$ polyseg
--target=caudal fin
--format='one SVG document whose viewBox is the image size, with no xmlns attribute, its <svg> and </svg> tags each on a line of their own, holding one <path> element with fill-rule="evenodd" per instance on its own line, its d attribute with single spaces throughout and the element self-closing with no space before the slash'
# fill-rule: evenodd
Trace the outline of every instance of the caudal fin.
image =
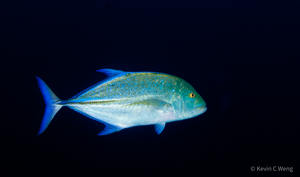
<svg viewBox="0 0 300 177">
<path fill-rule="evenodd" d="M 36 77 L 38 82 L 38 84 L 44 98 L 44 99 L 46 106 L 44 115 L 38 134 L 39 135 L 44 132 L 57 112 L 61 109 L 62 105 L 55 104 L 60 100 L 51 90 L 46 84 L 43 80 L 38 77 Z"/>
</svg>

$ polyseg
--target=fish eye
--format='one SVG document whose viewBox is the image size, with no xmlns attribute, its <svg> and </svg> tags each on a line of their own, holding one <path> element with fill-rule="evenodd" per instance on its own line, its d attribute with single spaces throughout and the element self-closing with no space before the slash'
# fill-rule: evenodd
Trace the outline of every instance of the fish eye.
<svg viewBox="0 0 300 177">
<path fill-rule="evenodd" d="M 189 96 L 191 98 L 195 98 L 196 95 L 194 93 L 190 93 Z"/>
</svg>

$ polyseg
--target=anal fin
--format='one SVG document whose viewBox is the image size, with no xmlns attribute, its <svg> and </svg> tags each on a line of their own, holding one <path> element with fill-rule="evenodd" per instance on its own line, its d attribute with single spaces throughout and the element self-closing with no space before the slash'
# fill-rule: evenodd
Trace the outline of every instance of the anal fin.
<svg viewBox="0 0 300 177">
<path fill-rule="evenodd" d="M 105 128 L 97 135 L 106 135 L 119 131 L 123 129 L 123 128 L 116 126 L 106 123 L 105 124 Z"/>
</svg>

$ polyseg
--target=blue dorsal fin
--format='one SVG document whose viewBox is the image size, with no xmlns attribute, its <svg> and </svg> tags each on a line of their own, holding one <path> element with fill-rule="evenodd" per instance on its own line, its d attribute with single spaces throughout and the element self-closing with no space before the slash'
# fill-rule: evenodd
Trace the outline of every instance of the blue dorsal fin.
<svg viewBox="0 0 300 177">
<path fill-rule="evenodd" d="M 160 134 L 163 130 L 165 126 L 166 123 L 164 121 L 163 123 L 155 124 L 155 130 L 157 134 Z"/>
<path fill-rule="evenodd" d="M 124 73 L 124 71 L 111 69 L 99 69 L 101 70 L 97 70 L 97 72 L 101 72 L 105 74 L 109 77 L 114 76 L 119 74 Z"/>
</svg>

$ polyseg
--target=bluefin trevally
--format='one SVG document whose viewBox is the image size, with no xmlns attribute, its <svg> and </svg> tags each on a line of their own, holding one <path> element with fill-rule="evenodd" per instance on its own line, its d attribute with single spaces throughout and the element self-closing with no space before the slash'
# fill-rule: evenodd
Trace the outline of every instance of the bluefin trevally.
<svg viewBox="0 0 300 177">
<path fill-rule="evenodd" d="M 44 132 L 57 112 L 64 106 L 66 106 L 90 118 L 105 124 L 105 128 L 97 135 L 105 135 L 119 131 L 125 128 L 144 125 L 154 125 L 156 133 L 160 134 L 163 130 L 167 122 L 177 121 L 195 117 L 205 112 L 207 108 L 204 100 L 190 84 L 181 78 L 167 74 L 156 72 L 126 72 L 118 70 L 108 69 L 101 69 L 97 71 L 104 73 L 109 77 L 104 80 L 84 90 L 68 100 L 60 100 L 40 78 L 36 77 L 46 105 L 44 116 L 39 130 L 38 135 Z"/>
</svg>

